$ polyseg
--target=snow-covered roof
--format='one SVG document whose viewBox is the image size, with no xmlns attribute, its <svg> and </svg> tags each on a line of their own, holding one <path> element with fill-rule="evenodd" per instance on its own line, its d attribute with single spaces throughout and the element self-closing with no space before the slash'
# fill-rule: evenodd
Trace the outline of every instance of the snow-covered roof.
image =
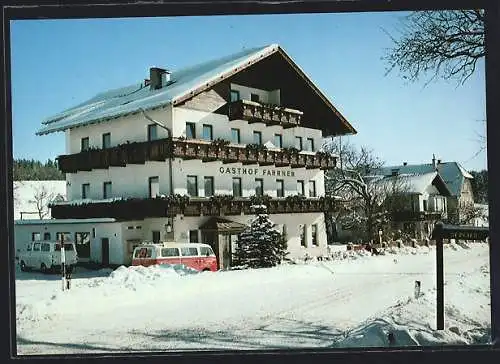
<svg viewBox="0 0 500 364">
<path fill-rule="evenodd" d="M 372 182 L 383 188 L 387 188 L 389 189 L 396 183 L 395 187 L 401 189 L 401 192 L 419 194 L 423 194 L 428 187 L 435 183 L 436 179 L 440 181 L 441 185 L 438 187 L 444 195 L 450 194 L 450 192 L 444 183 L 438 172 L 429 172 L 431 173 L 415 174 L 402 174 L 395 176 L 389 176 L 381 179 L 377 179 Z"/>
<path fill-rule="evenodd" d="M 474 177 L 468 172 L 457 162 L 442 162 L 437 164 L 435 169 L 432 163 L 411 165 L 403 165 L 382 167 L 373 171 L 374 174 L 378 174 L 386 176 L 390 176 L 393 170 L 397 170 L 399 174 L 423 174 L 437 171 L 444 181 L 453 196 L 459 196 L 462 190 L 462 186 L 466 178 L 471 179 Z"/>
<path fill-rule="evenodd" d="M 116 219 L 112 218 L 91 218 L 87 219 L 42 219 L 44 220 L 36 219 L 30 219 L 16 220 L 13 224 L 20 225 L 28 225 L 51 224 L 67 224 L 90 223 L 109 223 L 116 222 Z"/>
<path fill-rule="evenodd" d="M 140 82 L 122 88 L 106 91 L 79 105 L 66 110 L 43 121 L 42 126 L 36 134 L 43 135 L 93 123 L 100 122 L 140 112 L 140 109 L 148 110 L 165 106 L 169 104 L 175 105 L 185 99 L 193 96 L 205 88 L 211 86 L 257 62 L 269 56 L 278 52 L 291 63 L 294 63 L 277 44 L 247 49 L 228 56 L 175 71 L 170 72 L 170 81 L 160 89 L 153 89 Z M 341 121 L 348 132 L 356 133 L 355 129 L 348 122 L 296 64 L 293 64 L 294 69 L 309 83 L 316 93 L 331 109 Z"/>
</svg>

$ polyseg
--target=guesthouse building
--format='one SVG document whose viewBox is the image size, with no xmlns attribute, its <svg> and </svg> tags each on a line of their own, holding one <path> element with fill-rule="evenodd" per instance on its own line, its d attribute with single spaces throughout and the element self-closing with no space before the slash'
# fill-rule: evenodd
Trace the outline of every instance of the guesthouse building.
<svg viewBox="0 0 500 364">
<path fill-rule="evenodd" d="M 48 223 L 26 220 L 16 226 L 16 242 L 43 238 L 45 232 L 54 236 L 63 234 L 76 241 L 80 259 L 103 264 L 128 264 L 134 246 L 142 240 L 158 241 L 201 242 L 210 244 L 218 255 L 219 269 L 229 268 L 238 235 L 254 216 L 253 204 L 266 205 L 271 219 L 286 236 L 290 257 L 319 256 L 327 253 L 324 212 L 333 208 L 333 201 L 324 195 L 324 171 L 336 167 L 336 156 L 324 153 L 320 149 L 325 137 L 357 133 L 355 129 L 282 48 L 276 44 L 248 50 L 176 71 L 153 67 L 149 69 L 149 78 L 127 87 L 104 92 L 77 106 L 45 120 L 37 135 L 64 132 L 66 141 L 66 154 L 58 156 L 58 166 L 66 176 L 67 200 L 54 202 L 51 206 L 52 222 Z"/>
</svg>

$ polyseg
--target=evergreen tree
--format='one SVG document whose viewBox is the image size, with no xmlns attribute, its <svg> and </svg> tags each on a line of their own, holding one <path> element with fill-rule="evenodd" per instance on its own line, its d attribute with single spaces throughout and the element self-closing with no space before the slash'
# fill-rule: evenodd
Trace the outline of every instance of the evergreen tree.
<svg viewBox="0 0 500 364">
<path fill-rule="evenodd" d="M 287 254 L 287 244 L 284 236 L 275 228 L 275 224 L 270 220 L 269 216 L 265 211 L 261 209 L 251 223 L 239 236 L 235 253 L 234 265 L 249 268 L 257 268 L 272 267 L 278 265 L 284 259 Z"/>
</svg>

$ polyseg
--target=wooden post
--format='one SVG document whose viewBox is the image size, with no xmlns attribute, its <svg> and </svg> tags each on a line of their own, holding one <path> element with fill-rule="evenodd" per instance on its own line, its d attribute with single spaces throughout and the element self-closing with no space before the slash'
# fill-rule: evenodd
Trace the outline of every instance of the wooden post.
<svg viewBox="0 0 500 364">
<path fill-rule="evenodd" d="M 66 281 L 65 262 L 65 258 L 64 239 L 64 233 L 61 233 L 61 250 L 60 248 L 61 256 L 61 262 L 62 282 L 62 290 L 64 291 L 66 287 Z"/>
</svg>

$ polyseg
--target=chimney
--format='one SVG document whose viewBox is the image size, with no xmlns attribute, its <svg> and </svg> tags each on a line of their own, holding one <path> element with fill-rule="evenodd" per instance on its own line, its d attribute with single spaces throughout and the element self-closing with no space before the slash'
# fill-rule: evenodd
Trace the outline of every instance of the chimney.
<svg viewBox="0 0 500 364">
<path fill-rule="evenodd" d="M 159 89 L 167 85 L 167 84 L 170 80 L 170 71 L 163 69 L 155 67 L 151 67 L 153 68 L 150 68 L 150 89 L 152 90 Z"/>
<path fill-rule="evenodd" d="M 436 161 L 435 156 L 433 153 L 432 164 L 433 168 L 436 169 Z"/>
<path fill-rule="evenodd" d="M 407 162 L 403 162 L 403 166 L 407 166 Z"/>
</svg>

